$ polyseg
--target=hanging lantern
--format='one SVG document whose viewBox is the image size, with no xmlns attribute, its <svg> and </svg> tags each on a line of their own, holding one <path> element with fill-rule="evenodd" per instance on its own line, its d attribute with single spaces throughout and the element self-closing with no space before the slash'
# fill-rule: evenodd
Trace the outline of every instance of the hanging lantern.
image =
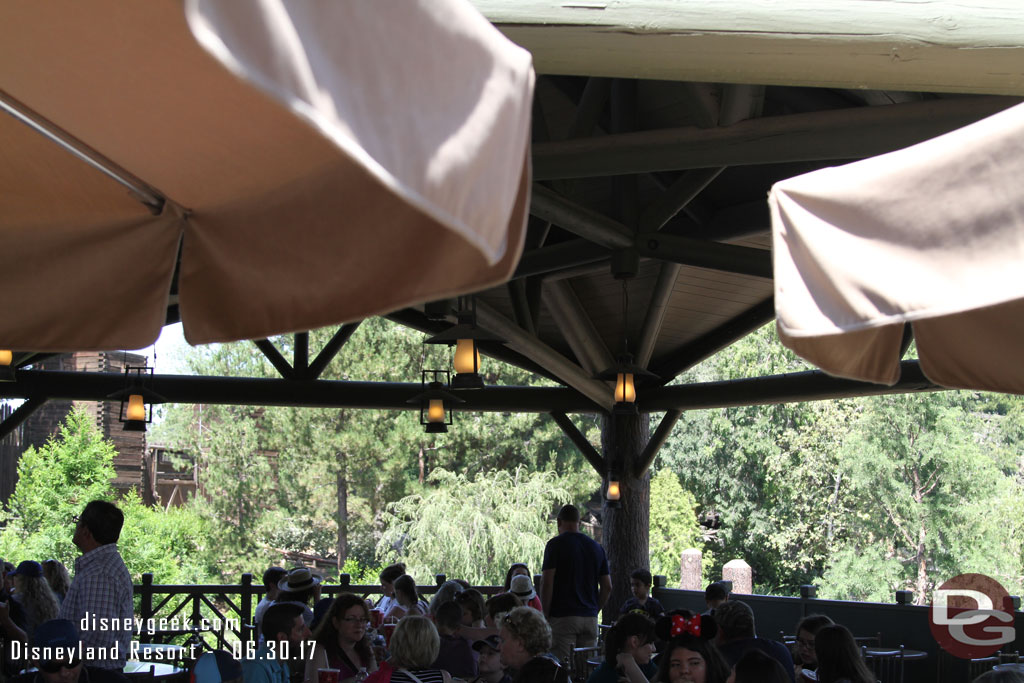
<svg viewBox="0 0 1024 683">
<path fill-rule="evenodd" d="M 119 421 L 123 424 L 123 431 L 146 431 L 146 425 L 152 423 L 153 404 L 164 401 L 163 397 L 150 390 L 146 385 L 153 374 L 153 369 L 146 366 L 125 366 L 126 384 L 125 389 L 110 397 L 120 399 Z"/>
<path fill-rule="evenodd" d="M 607 507 L 612 508 L 618 508 L 621 504 L 621 496 L 619 475 L 611 471 L 608 476 L 605 498 Z"/>
<path fill-rule="evenodd" d="M 456 373 L 451 382 L 451 389 L 479 389 L 484 387 L 484 382 L 480 373 L 481 363 L 478 343 L 482 341 L 504 342 L 504 340 L 478 327 L 476 323 L 475 300 L 460 298 L 460 309 L 456 312 L 457 324 L 445 331 L 425 340 L 424 344 L 444 344 L 456 347 L 453 365 Z"/>
<path fill-rule="evenodd" d="M 449 425 L 453 424 L 452 406 L 456 403 L 463 403 L 463 400 L 445 390 L 449 372 L 445 370 L 423 370 L 422 378 L 423 391 L 406 402 L 420 405 L 420 424 L 424 426 L 427 434 L 447 433 Z M 442 375 L 446 381 L 440 381 Z"/>
<path fill-rule="evenodd" d="M 615 403 L 613 409 L 613 414 L 637 415 L 635 377 L 649 377 L 657 380 L 658 376 L 634 364 L 632 356 L 627 353 L 619 356 L 615 365 L 597 375 L 596 379 L 615 382 L 614 397 Z"/>
<path fill-rule="evenodd" d="M 15 381 L 15 368 L 13 364 L 13 352 L 10 350 L 0 349 L 0 381 L 12 382 Z"/>
</svg>

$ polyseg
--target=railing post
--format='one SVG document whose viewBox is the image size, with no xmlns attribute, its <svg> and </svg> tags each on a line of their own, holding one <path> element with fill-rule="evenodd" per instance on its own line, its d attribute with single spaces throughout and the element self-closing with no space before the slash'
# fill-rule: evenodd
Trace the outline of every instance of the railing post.
<svg viewBox="0 0 1024 683">
<path fill-rule="evenodd" d="M 447 579 L 445 574 L 435 574 L 435 580 L 436 584 L 439 588 L 443 583 L 444 584 Z"/>
<path fill-rule="evenodd" d="M 153 616 L 153 573 L 145 573 L 141 575 L 142 581 L 140 595 L 140 615 L 144 624 Z M 139 632 L 140 643 L 147 643 L 151 642 L 152 636 L 146 633 L 147 629 L 143 628 Z"/>
<path fill-rule="evenodd" d="M 253 621 L 253 610 L 252 601 L 254 593 L 252 585 L 253 577 L 252 573 L 243 573 L 241 577 L 241 606 L 242 614 L 240 614 L 240 637 L 243 642 L 248 642 L 255 632 L 255 625 Z M 248 628 L 251 624 L 253 628 Z"/>
<path fill-rule="evenodd" d="M 339 574 L 338 583 L 340 587 L 345 588 L 349 587 L 351 584 L 351 578 L 350 574 L 344 573 Z"/>
</svg>

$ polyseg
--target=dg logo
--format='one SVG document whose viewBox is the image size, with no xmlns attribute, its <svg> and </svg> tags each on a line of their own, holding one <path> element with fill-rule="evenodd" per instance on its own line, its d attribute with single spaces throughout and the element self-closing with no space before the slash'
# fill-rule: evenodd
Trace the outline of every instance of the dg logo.
<svg viewBox="0 0 1024 683">
<path fill-rule="evenodd" d="M 1015 640 L 1014 615 L 1012 600 L 1008 593 L 998 581 L 984 574 L 968 573 L 954 577 L 935 590 L 929 615 L 931 632 L 940 646 L 954 656 L 967 659 L 989 656 L 999 650 L 1002 646 Z"/>
</svg>

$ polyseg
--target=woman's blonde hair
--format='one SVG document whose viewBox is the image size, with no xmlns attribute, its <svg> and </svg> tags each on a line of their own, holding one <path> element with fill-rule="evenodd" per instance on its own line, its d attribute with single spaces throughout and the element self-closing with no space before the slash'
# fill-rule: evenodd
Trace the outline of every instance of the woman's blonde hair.
<svg viewBox="0 0 1024 683">
<path fill-rule="evenodd" d="M 16 595 L 29 616 L 31 629 L 49 620 L 56 619 L 59 609 L 58 602 L 48 582 L 42 576 L 36 577 L 30 577 L 19 574 L 14 574 L 13 579 Z"/>
<path fill-rule="evenodd" d="M 63 596 L 67 593 L 70 588 L 71 580 L 68 572 L 65 566 L 60 561 L 53 559 L 48 559 L 42 563 L 43 574 L 52 589 L 56 595 Z"/>
<path fill-rule="evenodd" d="M 509 611 L 500 625 L 507 629 L 522 642 L 524 648 L 532 657 L 546 652 L 551 648 L 552 638 L 551 628 L 541 613 L 532 607 L 523 606 L 515 608 Z"/>
<path fill-rule="evenodd" d="M 392 665 L 398 668 L 419 669 L 428 668 L 437 658 L 440 646 L 440 638 L 435 626 L 427 617 L 415 615 L 409 615 L 400 620 L 391 638 L 390 645 Z"/>
</svg>

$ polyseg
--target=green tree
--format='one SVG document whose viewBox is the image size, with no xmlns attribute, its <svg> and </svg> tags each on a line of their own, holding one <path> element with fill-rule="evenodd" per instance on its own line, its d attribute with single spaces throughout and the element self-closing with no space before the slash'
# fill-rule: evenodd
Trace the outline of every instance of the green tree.
<svg viewBox="0 0 1024 683">
<path fill-rule="evenodd" d="M 914 590 L 916 604 L 926 604 L 935 585 L 961 572 L 976 571 L 992 575 L 1014 590 L 1020 590 L 1020 554 L 1007 550 L 1019 548 L 1022 496 L 1016 481 L 1017 463 L 1011 453 L 1000 447 L 997 427 L 990 418 L 973 410 L 980 404 L 976 395 L 964 392 L 945 392 L 925 396 L 903 395 L 870 398 L 842 450 L 844 467 L 857 500 L 858 514 L 847 517 L 847 543 L 825 574 L 827 596 L 860 599 L 878 597 L 879 589 L 856 593 L 859 583 L 850 573 L 864 571 L 866 559 L 875 558 L 874 566 L 884 567 L 878 582 L 884 594 L 903 587 Z"/>
<path fill-rule="evenodd" d="M 87 502 L 96 499 L 111 500 L 113 492 L 110 483 L 114 476 L 112 462 L 115 452 L 113 445 L 103 439 L 85 411 L 75 408 L 42 447 L 26 449 L 18 463 L 18 482 L 3 514 L 5 527 L 0 537 L 0 554 L 6 558 L 56 558 L 68 565 L 78 553 L 71 541 L 73 526 L 72 517 L 80 513 Z"/>
<path fill-rule="evenodd" d="M 680 561 L 682 552 L 690 548 L 703 548 L 701 529 L 695 516 L 696 502 L 692 494 L 682 488 L 678 478 L 674 473 L 666 469 L 658 472 L 651 478 L 650 493 L 650 572 L 667 576 L 669 586 L 678 586 L 681 575 Z"/>
<path fill-rule="evenodd" d="M 554 534 L 551 518 L 553 508 L 568 499 L 569 492 L 557 476 L 548 472 L 529 473 L 522 467 L 513 472 L 480 473 L 473 478 L 439 469 L 433 471 L 423 492 L 404 497 L 389 506 L 385 518 L 385 531 L 378 546 L 381 562 L 404 561 L 410 573 L 421 579 L 439 572 L 477 584 L 500 584 L 511 563 L 523 562 L 535 571 L 539 569 L 546 541 Z"/>
</svg>

